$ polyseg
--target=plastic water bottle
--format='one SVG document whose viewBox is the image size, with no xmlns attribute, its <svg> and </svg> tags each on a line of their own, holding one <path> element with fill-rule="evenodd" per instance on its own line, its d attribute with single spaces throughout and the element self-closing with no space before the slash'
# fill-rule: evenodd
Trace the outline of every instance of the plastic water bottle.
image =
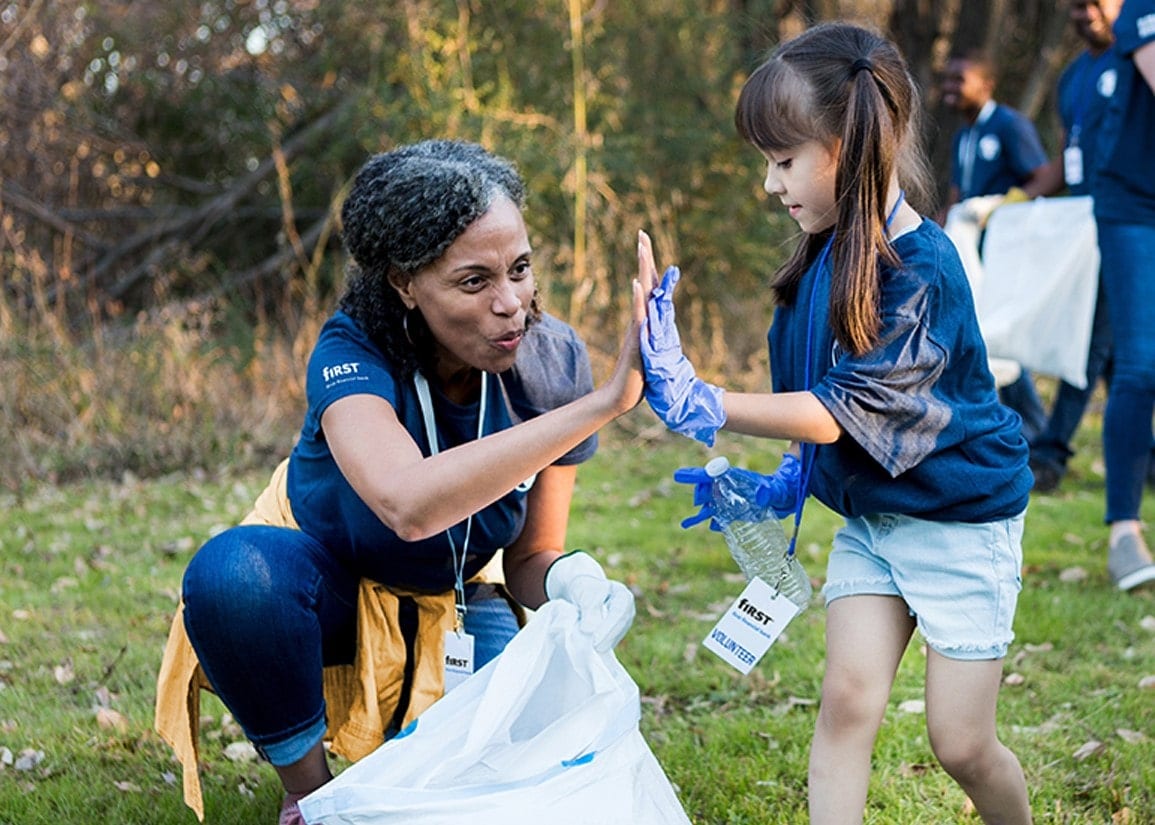
<svg viewBox="0 0 1155 825">
<path fill-rule="evenodd" d="M 705 465 L 706 474 L 713 480 L 713 500 L 714 518 L 723 533 L 732 556 L 748 580 L 758 577 L 802 609 L 808 606 L 812 592 L 812 586 L 808 575 L 795 555 L 788 554 L 789 543 L 780 521 L 771 509 L 757 505 L 755 486 L 750 480 L 732 472 L 728 459 L 720 456 L 712 459 Z"/>
</svg>

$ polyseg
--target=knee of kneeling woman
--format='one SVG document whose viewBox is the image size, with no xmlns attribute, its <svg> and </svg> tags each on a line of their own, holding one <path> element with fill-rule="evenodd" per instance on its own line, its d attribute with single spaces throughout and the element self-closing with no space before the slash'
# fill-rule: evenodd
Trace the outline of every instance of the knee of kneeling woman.
<svg viewBox="0 0 1155 825">
<path fill-rule="evenodd" d="M 232 528 L 212 538 L 194 555 L 185 572 L 182 585 L 186 622 L 202 619 L 210 621 L 242 621 L 259 618 L 264 612 L 263 607 L 273 601 L 283 601 L 287 595 L 286 570 L 270 561 L 265 548 L 259 543 L 244 535 L 244 528 Z"/>
</svg>

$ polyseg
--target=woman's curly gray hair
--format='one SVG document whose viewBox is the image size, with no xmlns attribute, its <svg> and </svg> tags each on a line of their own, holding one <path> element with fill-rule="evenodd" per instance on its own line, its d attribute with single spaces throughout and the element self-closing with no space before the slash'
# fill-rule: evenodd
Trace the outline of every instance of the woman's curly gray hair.
<svg viewBox="0 0 1155 825">
<path fill-rule="evenodd" d="M 364 331 L 408 375 L 418 366 L 432 368 L 435 350 L 432 336 L 419 312 L 409 312 L 389 279 L 409 276 L 441 257 L 453 242 L 501 196 L 523 208 L 525 199 L 525 186 L 512 164 L 473 143 L 445 140 L 427 140 L 370 157 L 357 174 L 342 207 L 343 241 L 352 259 L 348 286 L 339 307 L 354 319 Z M 531 321 L 540 315 L 535 300 L 529 314 Z"/>
</svg>

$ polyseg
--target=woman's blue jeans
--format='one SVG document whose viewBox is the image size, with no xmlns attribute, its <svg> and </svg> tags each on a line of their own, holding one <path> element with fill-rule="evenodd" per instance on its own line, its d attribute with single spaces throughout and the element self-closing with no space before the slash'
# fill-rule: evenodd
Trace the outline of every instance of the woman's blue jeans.
<svg viewBox="0 0 1155 825">
<path fill-rule="evenodd" d="M 1152 442 L 1152 416 L 1155 411 L 1155 225 L 1126 224 L 1100 220 L 1097 224 L 1103 282 L 1114 346 L 1114 366 L 1103 423 L 1103 440 L 1107 479 L 1106 522 L 1138 519 Z"/>
<path fill-rule="evenodd" d="M 322 666 L 353 662 L 356 648 L 356 606 L 360 575 L 337 562 L 321 544 L 300 531 L 288 528 L 253 525 L 234 527 L 209 540 L 192 559 L 183 578 L 184 626 L 207 678 L 253 744 L 274 766 L 290 765 L 302 758 L 323 736 L 326 730 Z M 467 585 L 466 631 L 474 635 L 476 669 L 499 654 L 518 629 L 517 619 L 508 603 L 490 589 Z"/>
</svg>

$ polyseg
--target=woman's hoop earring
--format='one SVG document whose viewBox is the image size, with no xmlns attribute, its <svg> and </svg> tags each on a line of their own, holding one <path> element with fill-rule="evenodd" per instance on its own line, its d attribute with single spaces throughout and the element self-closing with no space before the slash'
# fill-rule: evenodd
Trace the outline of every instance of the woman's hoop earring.
<svg viewBox="0 0 1155 825">
<path fill-rule="evenodd" d="M 413 340 L 410 333 L 408 321 L 409 316 L 413 309 L 407 309 L 403 315 L 403 331 L 408 342 L 412 347 L 416 348 L 416 345 Z"/>
</svg>

